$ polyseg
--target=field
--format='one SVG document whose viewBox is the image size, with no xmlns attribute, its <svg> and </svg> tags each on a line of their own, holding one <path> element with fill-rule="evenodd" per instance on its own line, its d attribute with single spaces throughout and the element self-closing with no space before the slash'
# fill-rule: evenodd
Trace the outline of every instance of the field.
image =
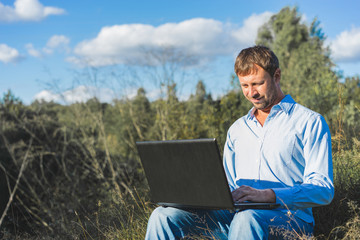
<svg viewBox="0 0 360 240">
<path fill-rule="evenodd" d="M 141 139 L 140 135 L 148 135 L 150 139 L 158 139 L 162 132 L 156 130 L 168 127 L 168 136 L 171 132 L 175 138 L 188 135 L 189 138 L 217 135 L 221 142 L 228 126 L 233 121 L 222 121 L 220 117 L 227 116 L 234 118 L 243 111 L 241 106 L 237 106 L 238 112 L 228 112 L 226 108 L 221 108 L 230 99 L 241 98 L 241 93 L 231 92 L 218 101 L 205 98 L 201 100 L 194 98 L 184 102 L 177 101 L 172 103 L 162 101 L 149 103 L 141 93 L 133 100 L 112 105 L 105 105 L 95 101 L 67 106 L 50 103 L 35 103 L 26 107 L 16 98 L 10 94 L 4 98 L 1 110 L 2 127 L 1 132 L 1 166 L 2 171 L 1 182 L 2 192 L 9 192 L 1 198 L 4 213 L 1 218 L 1 233 L 3 239 L 143 239 L 146 231 L 147 220 L 154 207 L 150 202 L 148 186 L 133 143 L 134 139 Z M 348 128 L 340 110 L 336 118 L 328 125 L 333 126 L 332 133 L 335 197 L 330 205 L 313 209 L 316 221 L 315 239 L 357 239 L 360 235 L 359 209 L 358 200 L 360 196 L 360 143 L 353 128 Z M 172 111 L 172 115 L 176 116 L 181 127 L 172 124 L 170 120 L 159 122 L 155 116 L 159 106 L 165 111 Z M 138 118 L 131 119 L 130 108 L 137 111 L 152 110 L 146 114 L 137 114 Z M 122 125 L 124 119 L 131 120 L 133 124 Z M 193 119 L 201 119 L 200 125 L 194 125 Z M 114 123 L 115 109 L 117 113 L 118 123 Z M 215 111 L 220 118 L 212 118 Z M 115 127 L 119 136 L 113 135 Z"/>
</svg>

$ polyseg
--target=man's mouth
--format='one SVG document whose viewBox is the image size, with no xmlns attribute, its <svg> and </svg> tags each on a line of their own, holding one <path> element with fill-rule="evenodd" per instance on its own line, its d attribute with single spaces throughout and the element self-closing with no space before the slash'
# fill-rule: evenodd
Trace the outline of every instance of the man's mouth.
<svg viewBox="0 0 360 240">
<path fill-rule="evenodd" d="M 260 103 L 262 101 L 262 97 L 258 97 L 260 98 L 252 98 L 251 101 L 256 104 L 256 103 Z"/>
</svg>

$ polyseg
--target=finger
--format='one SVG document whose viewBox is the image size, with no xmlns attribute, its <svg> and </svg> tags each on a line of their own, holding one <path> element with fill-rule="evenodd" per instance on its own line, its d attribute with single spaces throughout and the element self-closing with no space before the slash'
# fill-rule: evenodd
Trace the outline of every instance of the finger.
<svg viewBox="0 0 360 240">
<path fill-rule="evenodd" d="M 248 193 L 244 192 L 239 190 L 240 191 L 235 192 L 233 196 L 233 200 L 236 202 L 241 202 L 248 201 L 250 196 L 249 197 Z"/>
<path fill-rule="evenodd" d="M 234 190 L 231 194 L 232 194 L 232 197 L 234 201 L 238 201 L 243 195 L 241 191 L 241 189 L 237 188 L 239 189 Z"/>
<path fill-rule="evenodd" d="M 256 198 L 257 194 L 257 190 L 253 188 L 247 186 L 242 189 L 241 190 L 241 196 L 239 196 L 238 201 L 244 202 L 245 201 L 254 201 L 257 197 Z"/>
<path fill-rule="evenodd" d="M 230 194 L 232 194 L 232 197 L 234 201 L 238 201 L 238 200 L 241 196 L 242 195 L 238 192 L 240 191 L 235 191 L 237 190 L 234 191 Z"/>
</svg>

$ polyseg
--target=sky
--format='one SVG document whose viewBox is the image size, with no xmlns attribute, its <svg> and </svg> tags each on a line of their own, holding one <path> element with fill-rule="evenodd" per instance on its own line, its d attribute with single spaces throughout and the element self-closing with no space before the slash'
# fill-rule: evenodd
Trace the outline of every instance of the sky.
<svg viewBox="0 0 360 240">
<path fill-rule="evenodd" d="M 341 71 L 345 77 L 360 75 L 360 4 L 357 0 L 257 0 L 251 1 L 233 0 L 115 0 L 97 1 L 93 0 L 0 0 L 0 93 L 2 98 L 9 90 L 26 104 L 38 100 L 53 101 L 66 104 L 78 101 L 85 101 L 94 96 L 103 101 L 109 102 L 122 94 L 133 95 L 140 86 L 145 88 L 150 98 L 157 96 L 159 83 L 149 81 L 154 71 L 137 66 L 154 50 L 170 46 L 181 51 L 173 54 L 177 56 L 181 55 L 186 61 L 181 79 L 185 86 L 181 93 L 184 98 L 194 92 L 197 81 L 201 79 L 205 84 L 206 90 L 214 95 L 220 95 L 231 88 L 230 81 L 235 57 L 241 49 L 255 45 L 257 29 L 285 6 L 297 7 L 303 22 L 310 24 L 315 17 L 326 36 L 326 43 L 331 49 L 331 56 L 336 65 L 336 69 Z"/>
</svg>

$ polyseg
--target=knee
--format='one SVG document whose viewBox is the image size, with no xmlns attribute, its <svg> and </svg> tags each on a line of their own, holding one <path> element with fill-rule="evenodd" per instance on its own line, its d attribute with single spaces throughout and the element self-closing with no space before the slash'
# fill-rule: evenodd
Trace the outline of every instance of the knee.
<svg viewBox="0 0 360 240">
<path fill-rule="evenodd" d="M 186 214 L 185 215 L 184 211 L 176 208 L 168 207 L 157 207 L 152 213 L 149 219 L 149 225 L 156 224 L 165 225 L 163 224 L 175 223 L 179 221 L 183 218 L 184 218 Z"/>
<path fill-rule="evenodd" d="M 193 222 L 191 220 L 191 214 L 183 210 L 170 207 L 157 207 L 152 213 L 149 219 L 147 229 L 146 239 L 177 239 L 185 236 Z"/>
<path fill-rule="evenodd" d="M 167 211 L 166 208 L 161 207 L 157 207 L 152 213 L 148 221 L 147 230 L 146 234 L 145 239 L 149 240 L 158 239 L 170 239 L 175 237 L 171 235 L 172 234 L 167 223 L 169 221 L 167 220 L 170 215 Z"/>
<path fill-rule="evenodd" d="M 149 224 L 154 224 L 165 221 L 172 215 L 168 208 L 162 207 L 157 207 L 151 214 L 150 218 L 149 219 Z"/>
<path fill-rule="evenodd" d="M 262 219 L 255 209 L 254 211 L 250 209 L 236 213 L 231 224 L 229 234 L 229 239 L 266 239 L 268 235 L 267 224 L 266 219 Z"/>
<path fill-rule="evenodd" d="M 251 221 L 259 219 L 259 215 L 256 210 L 249 209 L 249 210 L 242 211 L 237 213 L 235 217 L 240 220 L 243 221 L 249 221 L 249 220 Z"/>
<path fill-rule="evenodd" d="M 263 224 L 265 220 L 260 217 L 256 210 L 249 209 L 249 210 L 242 211 L 237 213 L 234 218 L 232 222 L 232 224 L 244 226 L 259 226 Z"/>
</svg>

